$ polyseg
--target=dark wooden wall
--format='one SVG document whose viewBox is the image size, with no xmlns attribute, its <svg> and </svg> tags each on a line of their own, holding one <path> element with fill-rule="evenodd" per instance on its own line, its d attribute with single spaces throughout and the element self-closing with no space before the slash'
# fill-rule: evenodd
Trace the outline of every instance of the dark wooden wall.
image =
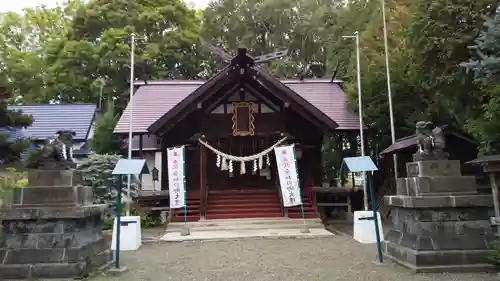
<svg viewBox="0 0 500 281">
<path fill-rule="evenodd" d="M 302 187 L 313 185 L 320 185 L 322 180 L 322 168 L 321 149 L 323 132 L 310 121 L 304 119 L 301 115 L 282 104 L 279 111 L 263 113 L 258 112 L 254 113 L 255 136 L 237 137 L 232 136 L 232 114 L 228 113 L 216 114 L 205 112 L 202 108 L 194 112 L 177 124 L 167 133 L 162 136 L 163 152 L 168 147 L 186 144 L 190 145 L 186 155 L 186 163 L 187 189 L 192 191 L 200 189 L 200 149 L 197 139 L 203 135 L 211 145 L 226 153 L 239 156 L 244 156 L 257 153 L 269 147 L 282 137 L 281 133 L 293 136 L 287 143 L 297 143 L 297 147 L 303 151 L 302 157 L 299 161 L 299 174 Z M 222 187 L 231 189 L 257 187 L 276 188 L 276 178 L 274 152 L 271 153 L 272 180 L 267 180 L 258 175 L 252 175 L 253 163 L 246 163 L 246 175 L 240 176 L 240 163 L 234 163 L 234 177 L 230 179 L 227 171 L 221 171 L 216 166 L 216 157 L 213 152 L 207 150 L 205 154 L 205 171 L 204 184 L 208 184 L 212 188 Z M 166 157 L 164 153 L 162 180 L 163 189 L 168 189 L 168 178 Z M 251 102 L 260 104 L 259 100 Z M 229 101 L 221 101 L 222 104 Z"/>
</svg>

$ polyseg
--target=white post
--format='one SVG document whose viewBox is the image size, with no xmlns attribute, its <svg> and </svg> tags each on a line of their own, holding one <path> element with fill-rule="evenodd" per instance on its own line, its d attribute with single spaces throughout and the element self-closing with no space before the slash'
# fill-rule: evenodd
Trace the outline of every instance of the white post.
<svg viewBox="0 0 500 281">
<path fill-rule="evenodd" d="M 388 43 L 387 27 L 385 9 L 385 0 L 381 0 L 382 4 L 383 27 L 384 35 L 385 56 L 386 66 L 387 87 L 388 93 L 389 110 L 391 133 L 392 143 L 394 144 L 396 140 L 395 137 L 394 119 L 392 101 L 391 85 L 390 72 L 389 62 Z M 393 154 L 394 174 L 396 181 L 398 177 L 398 169 L 397 158 L 396 154 Z"/>
<path fill-rule="evenodd" d="M 361 152 L 361 156 L 365 156 L 364 128 L 363 120 L 362 101 L 361 87 L 360 56 L 359 36 L 359 32 L 355 32 L 356 39 L 357 69 L 357 77 L 358 99 L 358 108 L 360 132 Z M 366 173 L 363 171 L 363 181 L 364 203 L 364 208 L 367 212 L 368 208 L 368 193 L 366 177 Z"/>
<path fill-rule="evenodd" d="M 131 43 L 130 66 L 130 86 L 129 93 L 130 91 L 129 106 L 130 109 L 129 114 L 129 125 L 128 148 L 128 159 L 132 159 L 132 139 L 133 133 L 132 135 L 133 128 L 132 123 L 133 125 L 133 102 L 134 80 L 134 63 L 135 41 L 135 35 L 133 32 L 131 35 Z M 130 173 L 127 177 L 127 205 L 126 216 L 130 216 L 131 192 L 131 176 Z"/>
<path fill-rule="evenodd" d="M 358 103 L 358 108 L 359 122 L 360 132 L 361 152 L 361 156 L 365 156 L 364 130 L 363 119 L 362 103 L 361 84 L 361 79 L 360 50 L 359 37 L 359 33 L 360 32 L 356 31 L 353 36 L 342 36 L 345 38 L 354 38 L 356 41 L 356 52 L 357 70 L 356 68 L 357 74 L 357 81 Z M 364 208 L 366 212 L 368 209 L 368 191 L 366 178 L 366 174 L 367 173 L 363 172 L 363 182 L 364 204 Z"/>
</svg>

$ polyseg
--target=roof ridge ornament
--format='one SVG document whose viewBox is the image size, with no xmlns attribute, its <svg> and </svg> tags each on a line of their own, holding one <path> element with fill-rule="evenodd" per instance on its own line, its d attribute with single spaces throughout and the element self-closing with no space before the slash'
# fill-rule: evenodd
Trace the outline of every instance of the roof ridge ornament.
<svg viewBox="0 0 500 281">
<path fill-rule="evenodd" d="M 247 56 L 253 60 L 253 64 L 260 64 L 266 62 L 275 60 L 280 59 L 288 55 L 288 48 L 269 53 L 255 57 L 250 56 L 248 53 L 248 48 L 240 44 L 238 48 L 238 53 L 235 57 L 244 55 L 243 54 Z M 224 50 L 221 47 L 215 46 L 209 43 L 202 38 L 200 38 L 201 44 L 213 53 L 219 56 L 224 62 L 228 62 L 234 60 L 235 56 Z"/>
</svg>

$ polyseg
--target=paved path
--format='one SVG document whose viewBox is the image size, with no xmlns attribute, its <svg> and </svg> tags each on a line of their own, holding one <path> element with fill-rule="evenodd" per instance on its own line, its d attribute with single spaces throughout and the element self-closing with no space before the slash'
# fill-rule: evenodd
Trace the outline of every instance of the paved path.
<svg viewBox="0 0 500 281">
<path fill-rule="evenodd" d="M 495 275 L 487 274 L 414 274 L 390 262 L 383 266 L 378 266 L 372 263 L 376 255 L 376 247 L 359 244 L 349 237 L 339 235 L 326 238 L 296 239 L 269 239 L 265 240 L 251 239 L 217 242 L 193 242 L 150 244 L 143 245 L 139 251 L 132 253 L 123 253 L 123 263 L 129 270 L 125 273 L 116 277 L 104 276 L 97 277 L 94 281 L 162 281 L 166 280 L 185 281 L 335 281 L 434 281 L 499 281 Z"/>
</svg>

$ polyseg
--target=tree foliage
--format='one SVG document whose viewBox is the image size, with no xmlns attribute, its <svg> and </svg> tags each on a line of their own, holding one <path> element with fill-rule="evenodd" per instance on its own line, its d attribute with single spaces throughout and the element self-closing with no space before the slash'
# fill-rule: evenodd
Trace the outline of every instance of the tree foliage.
<svg viewBox="0 0 500 281">
<path fill-rule="evenodd" d="M 133 31 L 136 35 L 136 79 L 197 79 L 209 77 L 220 65 L 220 59 L 197 42 L 200 37 L 231 52 L 243 44 L 254 57 L 284 48 L 289 48 L 289 55 L 282 60 L 269 63 L 264 67 L 280 78 L 343 78 L 351 110 L 357 111 L 355 42 L 341 37 L 360 31 L 361 72 L 364 118 L 368 131 L 370 153 L 375 156 L 389 145 L 391 141 L 381 8 L 379 0 L 295 0 L 285 1 L 263 0 L 215 0 L 203 11 L 190 10 L 180 0 L 91 0 L 86 2 L 71 1 L 69 5 L 54 9 L 29 9 L 25 15 L 10 13 L 3 15 L 0 24 L 0 82 L 7 87 L 15 102 L 98 102 L 100 94 L 98 82 L 103 79 L 107 81 L 102 93 L 105 102 L 116 98 L 116 114 L 120 114 L 128 100 L 130 35 Z M 427 1 L 423 0 L 392 0 L 386 6 L 392 97 L 397 138 L 413 133 L 415 123 L 421 119 L 431 120 L 437 125 L 448 124 L 472 134 L 479 141 L 483 153 L 499 151 L 500 129 L 496 123 L 500 115 L 499 82 L 498 78 L 499 60 L 498 40 L 500 35 L 498 1 L 486 0 Z M 330 142 L 325 147 L 337 146 Z M 333 152 L 330 157 L 341 157 Z M 332 159 L 328 163 L 341 163 Z M 341 144 L 347 140 L 337 139 Z"/>
<path fill-rule="evenodd" d="M 497 8 L 495 15 L 486 19 L 484 24 L 484 28 L 471 46 L 472 57 L 461 65 L 473 74 L 480 89 L 474 95 L 480 105 L 480 107 L 466 125 L 469 130 L 481 144 L 480 147 L 484 153 L 500 153 L 500 126 L 498 126 L 498 121 L 500 117 L 500 80 L 498 77 L 500 70 L 500 47 L 497 42 L 500 42 L 500 10 Z"/>
<path fill-rule="evenodd" d="M 110 154 L 98 154 L 91 152 L 83 162 L 79 164 L 78 169 L 83 172 L 83 175 L 86 186 L 92 186 L 95 197 L 96 203 L 106 203 L 112 201 L 114 201 L 118 193 L 117 191 L 120 183 L 118 176 L 112 175 L 112 172 L 121 157 L 120 155 Z M 137 183 L 133 181 L 131 185 L 131 193 L 132 197 L 136 196 L 138 191 Z M 126 196 L 128 191 L 124 187 L 122 190 L 122 196 Z M 126 178 L 123 178 L 122 186 L 126 187 Z"/>
<path fill-rule="evenodd" d="M 91 140 L 91 150 L 98 154 L 116 154 L 120 153 L 121 149 L 121 141 L 119 137 L 115 134 L 112 133 L 118 121 L 118 116 L 115 110 L 114 102 L 109 102 L 102 118 L 97 119 L 95 123 L 94 134 Z"/>
<path fill-rule="evenodd" d="M 18 135 L 20 129 L 30 126 L 32 124 L 32 120 L 31 116 L 24 115 L 19 111 L 12 111 L 7 108 L 7 104 L 9 100 L 8 93 L 0 93 L 0 163 L 12 163 L 20 160 L 22 152 L 30 146 L 30 141 Z"/>
</svg>

